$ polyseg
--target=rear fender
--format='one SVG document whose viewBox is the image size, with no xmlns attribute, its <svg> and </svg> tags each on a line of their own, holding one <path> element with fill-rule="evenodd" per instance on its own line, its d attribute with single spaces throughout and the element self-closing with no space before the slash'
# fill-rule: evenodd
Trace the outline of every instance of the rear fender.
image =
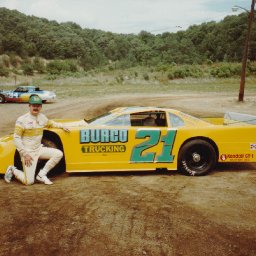
<svg viewBox="0 0 256 256">
<path fill-rule="evenodd" d="M 180 154 L 180 151 L 183 146 L 184 145 L 188 142 L 192 140 L 195 140 L 200 139 L 205 141 L 209 143 L 214 147 L 216 154 L 217 160 L 219 157 L 219 150 L 215 142 L 211 139 L 207 137 L 199 136 L 195 137 L 194 137 L 187 139 L 189 140 L 184 141 L 182 145 L 180 147 L 179 152 Z"/>
<path fill-rule="evenodd" d="M 14 157 L 16 149 L 16 148 L 13 142 L 13 135 L 10 135 L 0 138 L 0 173 L 3 174 L 4 174 L 6 170 L 9 165 L 14 165 Z"/>
</svg>

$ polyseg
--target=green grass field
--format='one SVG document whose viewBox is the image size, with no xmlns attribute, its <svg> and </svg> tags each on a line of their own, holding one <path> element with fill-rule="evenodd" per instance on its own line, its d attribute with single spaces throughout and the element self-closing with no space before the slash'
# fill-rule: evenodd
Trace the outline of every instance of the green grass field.
<svg viewBox="0 0 256 256">
<path fill-rule="evenodd" d="M 38 86 L 42 89 L 55 91 L 59 98 L 78 97 L 83 97 L 87 96 L 92 97 L 97 97 L 109 95 L 128 94 L 164 94 L 187 93 L 225 93 L 238 94 L 240 81 L 240 77 L 228 78 L 190 78 L 170 80 L 166 79 L 166 74 L 157 73 L 155 72 L 149 73 L 148 79 L 143 78 L 143 72 L 134 75 L 134 70 L 124 70 L 118 71 L 112 71 L 93 73 L 88 73 L 83 76 L 81 74 L 77 77 L 55 77 L 54 79 L 50 79 L 45 75 L 23 76 L 12 76 L 5 78 L 0 76 L 0 89 L 13 89 L 20 85 L 27 85 L 34 84 Z M 245 92 L 246 94 L 256 93 L 256 77 L 251 76 L 246 79 Z"/>
</svg>

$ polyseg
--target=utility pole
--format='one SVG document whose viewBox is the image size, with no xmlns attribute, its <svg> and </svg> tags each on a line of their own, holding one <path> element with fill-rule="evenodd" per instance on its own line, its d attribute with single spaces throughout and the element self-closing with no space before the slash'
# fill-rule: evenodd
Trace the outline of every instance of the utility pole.
<svg viewBox="0 0 256 256">
<path fill-rule="evenodd" d="M 241 78 L 240 83 L 240 87 L 238 101 L 243 101 L 244 99 L 244 93 L 245 83 L 246 73 L 247 61 L 248 57 L 249 45 L 251 34 L 252 27 L 254 16 L 254 12 L 255 0 L 252 0 L 251 6 L 251 10 L 250 12 L 246 10 L 249 13 L 248 18 L 248 26 L 246 38 L 244 50 L 243 54 L 242 65 Z M 244 9 L 243 7 L 242 9 Z"/>
</svg>

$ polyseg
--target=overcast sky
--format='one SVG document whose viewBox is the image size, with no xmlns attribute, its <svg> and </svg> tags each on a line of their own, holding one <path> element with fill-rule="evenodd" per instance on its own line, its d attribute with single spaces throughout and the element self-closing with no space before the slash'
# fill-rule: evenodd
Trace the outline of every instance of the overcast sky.
<svg viewBox="0 0 256 256">
<path fill-rule="evenodd" d="M 225 16 L 233 14 L 239 14 L 231 11 L 232 6 L 237 5 L 250 10 L 251 0 L 0 0 L 0 6 L 10 9 L 15 9 L 27 15 L 33 15 L 38 17 L 42 17 L 59 22 L 71 21 L 77 23 L 83 28 L 98 29 L 119 33 L 138 33 L 143 30 L 156 34 L 168 31 L 174 32 L 187 29 L 190 25 L 197 24 L 214 20 L 218 21 L 222 20 Z"/>
</svg>

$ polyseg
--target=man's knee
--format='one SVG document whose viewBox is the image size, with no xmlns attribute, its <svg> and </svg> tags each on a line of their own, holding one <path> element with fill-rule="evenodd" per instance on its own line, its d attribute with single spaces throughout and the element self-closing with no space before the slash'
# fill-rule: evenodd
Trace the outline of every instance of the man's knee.
<svg viewBox="0 0 256 256">
<path fill-rule="evenodd" d="M 28 186 L 34 184 L 34 179 L 28 179 L 23 183 Z"/>
<path fill-rule="evenodd" d="M 30 182 L 32 181 L 25 183 L 26 187 L 27 186 L 34 184 L 34 182 Z"/>
<path fill-rule="evenodd" d="M 60 160 L 63 156 L 63 152 L 61 150 L 57 149 L 56 150 L 56 154 L 55 154 L 57 158 L 60 158 Z"/>
<path fill-rule="evenodd" d="M 55 149 L 54 154 L 53 154 L 51 159 L 56 163 L 60 161 L 61 160 L 63 156 L 63 152 L 61 150 L 57 149 Z"/>
</svg>

